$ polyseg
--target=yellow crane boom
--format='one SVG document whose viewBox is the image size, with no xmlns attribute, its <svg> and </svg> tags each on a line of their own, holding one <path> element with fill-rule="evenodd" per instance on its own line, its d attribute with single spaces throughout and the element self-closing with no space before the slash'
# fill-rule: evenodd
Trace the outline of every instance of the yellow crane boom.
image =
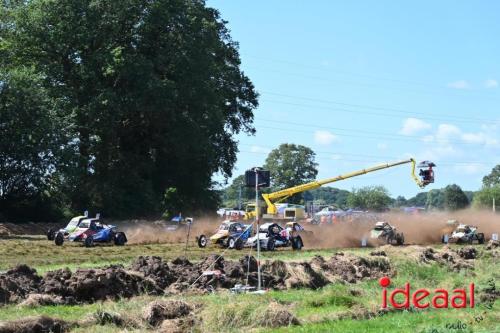
<svg viewBox="0 0 500 333">
<path fill-rule="evenodd" d="M 404 160 L 390 163 L 385 163 L 368 168 L 348 173 L 334 177 L 308 183 L 296 186 L 271 193 L 264 193 L 262 196 L 267 205 L 267 214 L 277 214 L 277 208 L 275 204 L 282 201 L 295 194 L 314 189 L 326 184 L 350 178 L 388 168 L 404 164 L 412 163 L 411 176 L 420 188 L 424 188 L 428 183 L 433 182 L 433 173 L 432 176 L 432 180 L 429 178 L 421 180 L 415 173 L 416 165 L 414 158 Z M 434 164 L 430 162 L 423 162 L 430 167 L 430 172 L 432 172 L 432 167 Z"/>
</svg>

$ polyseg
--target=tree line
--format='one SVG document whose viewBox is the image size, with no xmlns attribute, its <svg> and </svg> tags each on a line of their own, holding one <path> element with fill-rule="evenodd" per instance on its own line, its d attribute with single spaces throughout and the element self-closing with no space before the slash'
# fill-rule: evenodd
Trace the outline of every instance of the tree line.
<svg viewBox="0 0 500 333">
<path fill-rule="evenodd" d="M 258 106 L 258 96 L 251 81 L 241 70 L 238 47 L 217 10 L 207 7 L 204 0 L 129 0 L 115 1 L 93 0 L 11 0 L 2 2 L 0 15 L 0 218 L 8 220 L 48 220 L 90 209 L 115 218 L 159 215 L 165 211 L 173 213 L 184 210 L 212 210 L 219 204 L 219 194 L 215 190 L 211 175 L 218 173 L 225 177 L 231 177 L 238 150 L 234 135 L 240 132 L 254 134 L 253 111 Z"/>
</svg>

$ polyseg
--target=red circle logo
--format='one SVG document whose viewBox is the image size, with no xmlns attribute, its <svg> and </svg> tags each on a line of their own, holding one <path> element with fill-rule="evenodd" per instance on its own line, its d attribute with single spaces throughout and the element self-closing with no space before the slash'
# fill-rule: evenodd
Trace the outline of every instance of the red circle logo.
<svg viewBox="0 0 500 333">
<path fill-rule="evenodd" d="M 390 285 L 391 281 L 389 277 L 384 276 L 379 279 L 379 283 L 381 287 L 388 287 Z"/>
</svg>

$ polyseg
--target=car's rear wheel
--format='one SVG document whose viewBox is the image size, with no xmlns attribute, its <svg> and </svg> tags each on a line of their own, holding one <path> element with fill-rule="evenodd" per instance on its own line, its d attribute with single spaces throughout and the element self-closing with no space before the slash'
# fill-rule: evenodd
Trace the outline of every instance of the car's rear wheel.
<svg viewBox="0 0 500 333">
<path fill-rule="evenodd" d="M 55 235 L 54 239 L 55 245 L 60 246 L 62 246 L 64 242 L 64 235 L 60 232 L 59 232 Z"/>
<path fill-rule="evenodd" d="M 269 237 L 267 243 L 266 249 L 269 251 L 274 251 L 275 249 L 275 239 L 273 237 Z"/>
<path fill-rule="evenodd" d="M 50 241 L 55 240 L 55 230 L 54 230 L 51 228 L 49 228 L 47 232 L 47 239 Z"/>
<path fill-rule="evenodd" d="M 119 232 L 114 235 L 114 244 L 118 246 L 121 246 L 125 245 L 126 241 L 127 241 L 126 238 L 125 234 L 123 232 Z"/>
<path fill-rule="evenodd" d="M 94 243 L 93 237 L 91 236 L 87 236 L 84 241 L 84 246 L 88 248 L 93 247 Z"/>
<path fill-rule="evenodd" d="M 197 242 L 199 247 L 201 248 L 205 248 L 207 245 L 207 237 L 204 235 L 200 235 L 198 238 Z"/>
<path fill-rule="evenodd" d="M 386 243 L 390 245 L 394 244 L 393 243 L 393 235 L 388 235 L 386 239 Z"/>
<path fill-rule="evenodd" d="M 244 242 L 241 238 L 237 240 L 235 244 L 235 249 L 238 250 L 242 250 L 244 246 Z"/>
<path fill-rule="evenodd" d="M 478 243 L 480 244 L 484 244 L 485 242 L 485 237 L 483 233 L 479 233 L 478 236 Z"/>
<path fill-rule="evenodd" d="M 397 245 L 403 245 L 404 243 L 404 235 L 405 234 L 401 233 L 397 235 L 396 240 Z"/>
<path fill-rule="evenodd" d="M 303 243 L 301 237 L 294 237 L 292 240 L 292 248 L 295 250 L 301 250 L 303 246 Z"/>
</svg>

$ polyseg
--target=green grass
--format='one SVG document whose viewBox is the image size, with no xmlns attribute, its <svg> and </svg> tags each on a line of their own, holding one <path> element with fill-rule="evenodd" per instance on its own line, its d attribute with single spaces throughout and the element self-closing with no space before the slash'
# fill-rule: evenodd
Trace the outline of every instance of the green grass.
<svg viewBox="0 0 500 333">
<path fill-rule="evenodd" d="M 497 301 L 491 311 L 480 304 L 474 309 L 444 309 L 394 312 L 370 319 L 350 319 L 350 317 L 362 313 L 378 311 L 381 303 L 381 288 L 376 280 L 365 280 L 356 284 L 334 283 L 318 290 L 301 289 L 269 292 L 263 295 L 234 295 L 227 292 L 200 296 L 170 297 L 184 299 L 191 303 L 201 305 L 196 315 L 203 320 L 196 330 L 202 332 L 239 332 L 244 330 L 263 332 L 411 332 L 432 333 L 455 332 L 500 332 L 500 307 Z M 119 263 L 127 264 L 140 255 L 156 255 L 169 259 L 184 255 L 184 246 L 177 244 L 152 244 L 130 245 L 123 247 L 106 246 L 87 249 L 76 244 L 66 244 L 59 249 L 50 242 L 39 237 L 31 241 L 24 239 L 10 239 L 0 241 L 0 250 L 3 254 L 0 260 L 0 268 L 4 270 L 18 263 L 26 263 L 41 272 L 63 267 L 93 267 Z M 404 282 L 411 281 L 412 289 L 421 288 L 433 289 L 439 287 L 450 289 L 465 287 L 470 282 L 474 282 L 478 293 L 487 286 L 489 279 L 497 281 L 500 277 L 500 266 L 497 258 L 490 255 L 483 255 L 475 261 L 475 269 L 450 272 L 447 267 L 437 264 L 421 264 L 402 250 L 395 249 L 387 252 L 395 273 L 392 279 L 391 288 L 403 286 Z M 45 306 L 30 308 L 8 305 L 0 308 L 0 320 L 12 320 L 41 314 L 76 322 L 101 310 L 113 312 L 129 317 L 140 318 L 144 306 L 159 297 L 141 296 L 126 300 L 101 302 L 76 306 Z M 308 260 L 317 254 L 327 258 L 337 251 L 347 252 L 366 256 L 372 249 L 344 249 L 340 250 L 320 250 L 263 252 L 263 259 L 277 259 L 291 261 Z M 300 320 L 301 326 L 281 328 L 261 327 L 265 321 L 264 315 L 268 305 L 276 303 L 286 308 Z M 81 327 L 71 330 L 75 332 L 121 332 L 125 329 L 108 324 L 103 326 Z M 191 245 L 186 256 L 194 262 L 209 253 L 221 253 L 220 249 L 215 248 L 203 250 Z M 250 252 L 246 249 L 242 251 L 227 251 L 224 258 L 238 258 Z M 458 322 L 467 323 L 467 330 L 446 329 L 446 325 Z M 127 332 L 147 330 L 144 326 L 137 329 L 127 328 Z M 479 317 L 483 318 L 478 322 L 474 321 Z"/>
</svg>

